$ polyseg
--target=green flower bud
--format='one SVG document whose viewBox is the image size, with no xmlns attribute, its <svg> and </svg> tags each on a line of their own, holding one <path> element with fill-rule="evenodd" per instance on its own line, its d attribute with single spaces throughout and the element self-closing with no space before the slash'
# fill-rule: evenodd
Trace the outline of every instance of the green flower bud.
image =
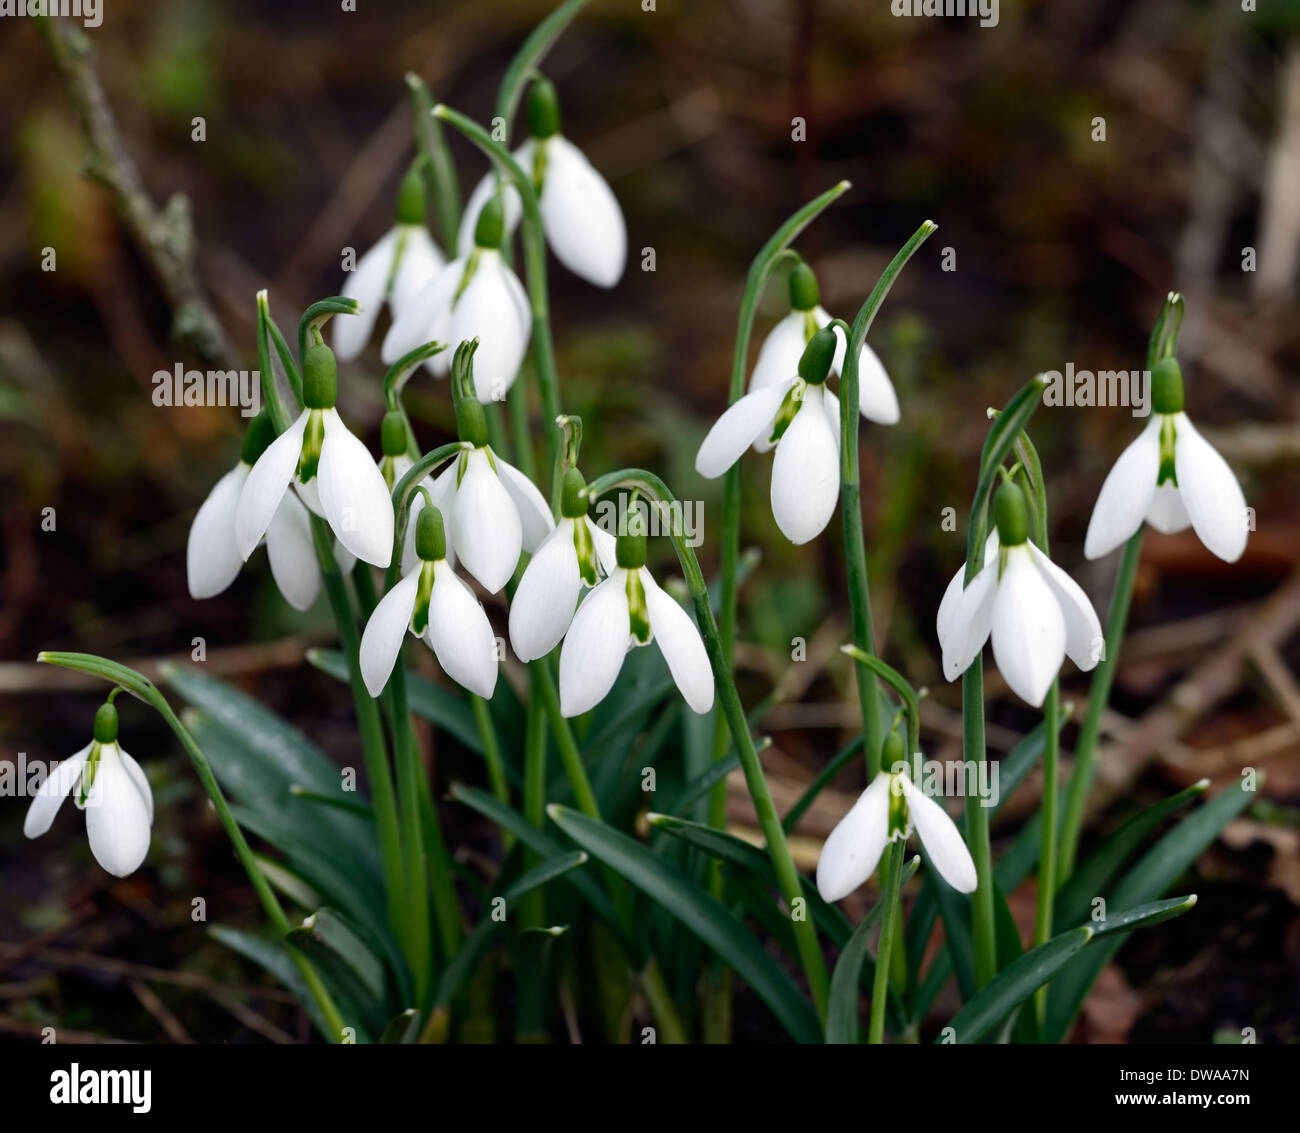
<svg viewBox="0 0 1300 1133">
<path fill-rule="evenodd" d="M 384 416 L 381 427 L 381 453 L 387 457 L 397 457 L 405 454 L 407 450 L 407 436 L 405 422 L 400 412 L 394 411 L 388 411 Z"/>
<path fill-rule="evenodd" d="M 1180 366 L 1175 358 L 1167 357 L 1158 362 L 1152 370 L 1152 409 L 1159 414 L 1174 414 L 1182 411 L 1184 407 L 1184 389 Z"/>
<path fill-rule="evenodd" d="M 446 557 L 446 542 L 444 522 L 440 511 L 436 506 L 428 505 L 420 510 L 417 521 L 415 545 L 418 557 L 427 562 L 436 562 Z"/>
<path fill-rule="evenodd" d="M 906 760 L 906 746 L 902 736 L 895 730 L 891 730 L 884 740 L 881 755 L 881 766 L 883 770 L 888 771 Z"/>
<path fill-rule="evenodd" d="M 417 165 L 413 165 L 401 181 L 397 199 L 397 221 L 402 224 L 423 224 L 426 218 L 426 200 L 423 179 Z"/>
<path fill-rule="evenodd" d="M 794 309 L 802 311 L 809 311 L 817 307 L 820 301 L 819 289 L 815 273 L 807 263 L 801 261 L 792 271 L 789 278 L 789 287 L 791 304 Z"/>
<path fill-rule="evenodd" d="M 570 467 L 565 473 L 562 484 L 561 501 L 561 516 L 567 518 L 581 518 L 586 516 L 589 502 L 583 494 L 586 487 L 586 480 L 576 467 Z"/>
<path fill-rule="evenodd" d="M 489 443 L 485 415 L 482 404 L 475 397 L 466 395 L 455 400 L 455 412 L 459 439 L 479 449 Z"/>
<path fill-rule="evenodd" d="M 835 355 L 837 340 L 834 331 L 829 328 L 823 328 L 815 333 L 807 344 L 798 365 L 799 376 L 810 385 L 819 385 L 825 382 Z"/>
<path fill-rule="evenodd" d="M 476 246 L 487 249 L 496 249 L 501 245 L 504 233 L 504 207 L 499 194 L 490 198 L 484 205 L 480 212 L 476 223 L 474 239 Z"/>
<path fill-rule="evenodd" d="M 1021 488 L 1012 481 L 1006 481 L 998 489 L 994 497 L 994 515 L 1000 543 L 1002 547 L 1017 546 L 1025 543 L 1029 533 L 1029 515 L 1027 502 Z"/>
<path fill-rule="evenodd" d="M 322 342 L 308 348 L 303 359 L 303 396 L 306 407 L 313 409 L 328 409 L 334 407 L 337 395 L 337 367 L 333 351 Z"/>
<path fill-rule="evenodd" d="M 117 740 L 119 718 L 118 713 L 114 705 L 110 703 L 104 703 L 97 711 L 94 718 L 93 733 L 94 740 L 101 744 L 113 743 Z"/>
<path fill-rule="evenodd" d="M 556 89 L 549 80 L 540 77 L 534 81 L 529 93 L 527 109 L 527 117 L 530 134 L 537 139 L 546 139 L 560 132 L 560 114 Z"/>
<path fill-rule="evenodd" d="M 616 561 L 619 566 L 632 571 L 645 566 L 647 546 L 644 518 L 640 508 L 633 508 L 628 513 L 625 530 L 616 537 Z"/>
<path fill-rule="evenodd" d="M 246 431 L 241 452 L 241 461 L 251 467 L 276 437 L 276 431 L 267 409 L 262 409 L 251 421 Z"/>
</svg>

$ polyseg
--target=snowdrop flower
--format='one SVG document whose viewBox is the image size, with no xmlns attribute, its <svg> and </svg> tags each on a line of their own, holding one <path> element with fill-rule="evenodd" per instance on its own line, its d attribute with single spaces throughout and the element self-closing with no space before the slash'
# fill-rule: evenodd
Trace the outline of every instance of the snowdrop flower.
<svg viewBox="0 0 1300 1133">
<path fill-rule="evenodd" d="M 1181 370 L 1172 356 L 1157 363 L 1152 372 L 1152 418 L 1142 433 L 1125 449 L 1104 481 L 1084 540 L 1087 559 L 1101 558 L 1125 542 L 1140 528 L 1144 519 L 1162 533 L 1176 533 L 1191 526 L 1206 548 L 1224 561 L 1235 562 L 1243 553 L 1247 539 L 1248 513 L 1243 493 L 1229 465 L 1197 431 L 1185 413 Z"/>
<path fill-rule="evenodd" d="M 771 505 L 778 528 L 794 544 L 804 544 L 824 530 L 834 511 L 840 488 L 838 400 L 825 389 L 825 381 L 837 345 L 833 332 L 824 328 L 813 335 L 797 362 L 797 374 L 788 374 L 784 380 L 758 388 L 738 400 L 717 421 L 700 446 L 695 465 L 698 474 L 710 479 L 720 476 L 759 438 L 768 438 L 776 447 L 771 476 Z"/>
<path fill-rule="evenodd" d="M 488 616 L 468 585 L 456 575 L 447 559 L 447 545 L 442 514 L 430 505 L 418 514 L 416 537 L 417 563 L 376 605 L 363 634 L 359 651 L 359 662 L 364 682 L 372 697 L 378 697 L 389 680 L 407 630 L 427 643 L 445 672 L 468 691 L 486 699 L 492 697 L 498 674 L 497 645 Z"/>
<path fill-rule="evenodd" d="M 531 138 L 512 155 L 524 173 L 530 176 L 536 189 L 544 236 L 559 261 L 571 271 L 594 285 L 609 289 L 618 283 L 625 268 L 627 239 L 625 221 L 619 204 L 606 182 L 581 151 L 560 133 L 560 115 L 555 87 L 547 80 L 538 78 L 530 88 L 527 115 Z M 498 191 L 498 175 L 490 171 L 480 182 L 467 203 L 461 239 L 461 254 L 468 252 L 465 233 L 482 208 Z M 510 185 L 501 186 L 505 209 L 506 235 L 513 233 L 523 211 L 516 189 Z"/>
<path fill-rule="evenodd" d="M 602 575 L 609 575 L 616 567 L 615 538 L 597 526 L 587 515 L 588 502 L 584 494 L 585 480 L 576 468 L 568 468 L 563 484 L 560 521 L 533 554 L 515 593 L 509 612 L 509 629 L 512 648 L 521 661 L 528 662 L 549 654 L 569 630 L 583 586 L 594 587 Z"/>
<path fill-rule="evenodd" d="M 141 767 L 117 744 L 118 714 L 110 699 L 95 714 L 92 744 L 58 763 L 30 805 L 24 823 L 24 834 L 33 840 L 48 831 L 67 794 L 75 788 L 74 805 L 85 811 L 89 845 L 96 860 L 108 873 L 125 878 L 141 865 L 149 848 L 153 811 L 153 795 Z"/>
<path fill-rule="evenodd" d="M 217 482 L 197 513 L 190 529 L 187 547 L 187 573 L 189 592 L 195 600 L 213 597 L 227 589 L 245 562 L 238 548 L 235 531 L 235 517 L 240 494 L 255 462 L 275 438 L 274 427 L 265 409 L 253 418 L 246 433 L 240 462 Z M 316 600 L 321 584 L 321 575 L 311 536 L 308 511 L 293 492 L 285 492 L 271 519 L 265 537 L 271 572 L 281 593 L 294 609 L 305 610 Z"/>
<path fill-rule="evenodd" d="M 955 681 L 979 655 L 991 634 L 995 661 L 1008 686 L 1027 703 L 1040 707 L 1067 654 L 1082 671 L 1091 670 L 1101 658 L 1105 642 L 1095 610 L 1083 590 L 1040 549 L 1028 540 L 1028 510 L 1023 491 L 1009 480 L 1000 486 L 994 498 L 996 529 L 987 542 L 983 567 L 967 586 L 964 567 L 951 580 L 938 609 L 937 630 L 942 649 L 944 676 Z"/>
<path fill-rule="evenodd" d="M 364 444 L 349 431 L 336 411 L 336 366 L 333 352 L 321 342 L 307 349 L 303 362 L 303 391 L 305 406 L 299 418 L 266 447 L 243 482 L 235 513 L 235 532 L 238 551 L 245 561 L 266 532 L 293 482 L 311 508 L 327 520 L 341 544 L 355 557 L 384 568 L 391 559 L 394 525 L 391 502 L 383 478 Z"/>
<path fill-rule="evenodd" d="M 525 356 L 531 331 L 531 315 L 528 299 L 520 281 L 499 253 L 503 235 L 503 204 L 496 197 L 483 208 L 473 229 L 474 247 L 441 271 L 402 308 L 385 338 L 380 356 L 388 365 L 429 341 L 456 344 L 478 338 L 481 344 L 475 359 L 476 394 L 481 402 L 505 399 Z M 436 377 L 448 374 L 450 360 L 445 350 L 423 363 Z"/>
<path fill-rule="evenodd" d="M 960 892 L 971 893 L 978 887 L 974 862 L 957 828 L 943 807 L 912 783 L 903 754 L 903 743 L 895 732 L 885 742 L 885 767 L 891 769 L 881 771 L 827 838 L 818 861 L 816 878 L 819 894 L 828 902 L 841 900 L 862 885 L 875 870 L 887 844 L 906 840 L 914 828 L 931 864 L 948 885 Z"/>
<path fill-rule="evenodd" d="M 375 245 L 362 255 L 344 281 L 340 295 L 357 301 L 361 307 L 353 317 L 334 321 L 332 336 L 333 347 L 339 359 L 349 361 L 358 356 L 367 345 L 381 307 L 388 301 L 395 318 L 416 294 L 445 267 L 445 258 L 430 234 L 425 222 L 426 211 L 424 188 L 418 166 L 413 166 L 402 181 L 398 196 L 397 222 Z"/>
<path fill-rule="evenodd" d="M 791 273 L 789 280 L 792 311 L 771 330 L 761 346 L 750 381 L 750 393 L 785 382 L 797 369 L 800 357 L 814 334 L 831 323 L 831 316 L 820 304 L 816 276 L 806 263 L 800 262 Z M 859 356 L 858 379 L 858 402 L 862 416 L 879 424 L 894 425 L 901 417 L 896 394 L 884 366 L 873 350 L 864 341 Z M 847 344 L 842 329 L 833 327 L 837 345 L 830 369 L 838 376 L 841 372 Z M 753 446 L 759 452 L 772 448 L 772 441 L 761 435 Z M 838 433 L 838 398 L 828 393 L 827 402 L 835 409 L 832 415 Z"/>
<path fill-rule="evenodd" d="M 559 673 L 561 707 L 564 717 L 577 716 L 598 704 L 610 692 L 629 650 L 655 641 L 681 694 L 694 712 L 704 714 L 714 705 L 714 681 L 708 657 L 696 624 L 677 602 L 661 589 L 645 567 L 646 540 L 643 517 L 638 530 L 617 536 L 615 566 L 607 578 L 588 593 L 572 619 L 561 649 Z"/>
<path fill-rule="evenodd" d="M 488 444 L 483 406 L 468 396 L 457 397 L 456 408 L 459 437 L 468 446 L 435 478 L 430 494 L 432 503 L 445 514 L 449 538 L 464 569 L 492 593 L 498 592 L 514 574 L 522 551 L 535 552 L 555 526 L 549 504 L 530 480 L 521 472 L 497 455 Z"/>
</svg>

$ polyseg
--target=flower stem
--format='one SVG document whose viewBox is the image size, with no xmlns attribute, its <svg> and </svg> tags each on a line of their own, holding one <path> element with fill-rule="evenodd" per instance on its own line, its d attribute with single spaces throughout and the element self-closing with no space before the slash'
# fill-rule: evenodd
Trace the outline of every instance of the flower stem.
<svg viewBox="0 0 1300 1133">
<path fill-rule="evenodd" d="M 657 960 L 653 955 L 640 975 L 641 986 L 660 1033 L 656 1039 L 670 1045 L 682 1045 L 688 1042 L 685 1030 Z"/>
<path fill-rule="evenodd" d="M 424 160 L 425 179 L 434 199 L 444 248 L 450 261 L 457 253 L 460 212 L 459 191 L 454 164 L 451 158 L 440 123 L 432 115 L 433 99 L 426 85 L 418 75 L 408 71 L 405 80 L 411 93 L 415 136 L 418 149 Z"/>
<path fill-rule="evenodd" d="M 900 841 L 887 848 L 888 863 L 886 868 L 887 882 L 883 898 L 884 906 L 873 982 L 868 1035 L 868 1043 L 877 1045 L 883 1042 L 884 1027 L 890 975 L 891 956 L 895 946 L 895 939 L 901 911 L 901 885 L 906 856 L 904 845 Z"/>
<path fill-rule="evenodd" d="M 478 732 L 484 748 L 485 761 L 487 766 L 490 786 L 496 798 L 509 808 L 511 804 L 509 788 L 500 747 L 488 708 L 488 702 L 478 695 L 467 694 L 472 708 Z"/>
</svg>

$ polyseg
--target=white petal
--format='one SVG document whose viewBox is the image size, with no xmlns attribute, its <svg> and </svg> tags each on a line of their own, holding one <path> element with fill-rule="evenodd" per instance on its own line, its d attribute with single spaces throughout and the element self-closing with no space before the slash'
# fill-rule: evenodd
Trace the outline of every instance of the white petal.
<svg viewBox="0 0 1300 1133">
<path fill-rule="evenodd" d="M 862 793 L 844 818 L 838 823 L 824 843 L 818 862 L 816 878 L 819 894 L 828 902 L 841 900 L 863 884 L 875 870 L 888 840 L 890 774 L 881 772 Z"/>
<path fill-rule="evenodd" d="M 198 511 L 191 526 L 187 544 L 187 577 L 190 596 L 196 599 L 210 598 L 224 591 L 236 577 L 243 563 L 235 538 L 235 516 L 241 490 L 250 470 L 242 461 L 220 478 Z"/>
<path fill-rule="evenodd" d="M 443 559 L 434 565 L 435 579 L 430 602 L 429 623 L 425 636 L 443 670 L 460 685 L 484 699 L 491 699 L 498 676 L 497 643 L 485 611 L 473 593 Z"/>
<path fill-rule="evenodd" d="M 562 714 L 567 717 L 579 715 L 597 705 L 613 686 L 629 647 L 630 623 L 626 591 L 627 571 L 619 567 L 612 575 L 589 592 L 581 604 L 564 639 L 560 660 L 559 677 Z"/>
<path fill-rule="evenodd" d="M 339 361 L 347 362 L 358 356 L 367 344 L 380 309 L 383 305 L 388 281 L 392 268 L 398 230 L 395 226 L 356 261 L 354 269 L 346 275 L 340 293 L 343 297 L 355 299 L 362 309 L 355 315 L 338 315 L 332 320 L 331 335 L 333 349 Z"/>
<path fill-rule="evenodd" d="M 625 266 L 627 238 L 625 221 L 617 200 L 604 179 L 577 148 L 561 135 L 555 135 L 546 141 L 546 164 L 539 206 L 547 241 L 556 256 L 569 270 L 600 287 L 611 288 L 620 280 Z"/>
<path fill-rule="evenodd" d="M 1155 492 L 1160 460 L 1160 415 L 1153 414 L 1152 419 L 1137 438 L 1121 454 L 1103 484 L 1090 521 L 1085 541 L 1085 556 L 1089 559 L 1099 558 L 1121 545 L 1139 529 L 1148 510 Z"/>
<path fill-rule="evenodd" d="M 389 301 L 394 314 L 401 311 L 420 292 L 431 283 L 446 265 L 446 260 L 424 224 L 405 225 L 405 240 L 390 291 Z"/>
<path fill-rule="evenodd" d="M 382 568 L 390 563 L 393 547 L 394 517 L 388 489 L 367 447 L 347 429 L 335 409 L 323 412 L 324 436 L 319 464 L 320 502 L 331 527 L 345 547 L 360 559 Z"/>
<path fill-rule="evenodd" d="M 26 837 L 35 838 L 44 834 L 49 828 L 68 794 L 79 780 L 80 775 L 91 748 L 89 744 L 79 752 L 58 762 L 32 799 L 24 821 L 23 830 Z"/>
<path fill-rule="evenodd" d="M 494 452 L 492 456 L 500 479 L 515 505 L 520 519 L 523 549 L 532 554 L 556 527 L 549 504 L 536 486 L 525 475 Z"/>
<path fill-rule="evenodd" d="M 474 236 L 478 218 L 483 206 L 496 193 L 497 179 L 496 172 L 490 168 L 476 186 L 466 203 L 458 232 L 458 256 L 466 257 L 475 249 Z M 506 181 L 502 194 L 504 215 L 503 244 L 514 233 L 522 214 L 522 206 L 516 189 Z M 525 174 L 531 175 L 533 143 L 530 139 L 512 155 Z"/>
<path fill-rule="evenodd" d="M 1184 413 L 1175 415 L 1175 470 L 1181 496 L 1196 534 L 1212 553 L 1227 562 L 1234 562 L 1242 556 L 1247 540 L 1247 507 L 1241 488 L 1231 468 L 1218 452 L 1201 436 Z"/>
<path fill-rule="evenodd" d="M 1094 607 L 1082 589 L 1068 573 L 1051 561 L 1047 555 L 1035 546 L 1032 550 L 1033 561 L 1053 591 L 1063 615 L 1066 633 L 1066 653 L 1082 671 L 1090 670 L 1100 661 L 1104 652 L 1104 635 Z"/>
<path fill-rule="evenodd" d="M 148 821 L 151 825 L 154 817 L 154 806 L 152 792 L 148 782 L 147 777 L 137 761 L 118 745 L 117 750 L 126 772 L 145 802 Z"/>
<path fill-rule="evenodd" d="M 992 639 L 994 658 L 1006 683 L 1021 698 L 1035 707 L 1040 707 L 1064 660 L 1066 632 L 1062 611 L 1055 595 L 1034 564 L 1026 545 L 1009 549 L 1003 576 L 998 586 L 992 613 Z"/>
<path fill-rule="evenodd" d="M 509 611 L 509 630 L 512 648 L 521 661 L 528 662 L 547 655 L 560 641 L 568 629 L 576 608 L 582 585 L 573 537 L 573 519 L 561 520 L 533 555 L 521 578 Z"/>
<path fill-rule="evenodd" d="M 642 569 L 640 575 L 646 597 L 648 618 L 653 636 L 682 695 L 693 711 L 702 715 L 712 708 L 714 700 L 714 681 L 708 655 L 695 622 L 675 600 L 662 590 L 646 570 Z"/>
<path fill-rule="evenodd" d="M 411 627 L 419 583 L 420 572 L 418 567 L 405 576 L 377 603 L 363 632 L 359 650 L 359 664 L 365 685 L 372 697 L 378 697 L 387 683 L 399 654 L 404 637 Z"/>
<path fill-rule="evenodd" d="M 1191 526 L 1191 520 L 1177 486 L 1169 482 L 1157 486 L 1146 514 L 1147 521 L 1158 531 L 1164 534 L 1173 534 L 1184 530 Z"/>
<path fill-rule="evenodd" d="M 791 383 L 798 374 L 798 364 L 807 343 L 805 332 L 805 312 L 798 310 L 793 310 L 775 325 L 763 341 L 751 376 L 749 388 L 751 393 L 769 386 Z"/>
<path fill-rule="evenodd" d="M 978 886 L 975 865 L 958 829 L 942 806 L 927 796 L 904 773 L 899 779 L 913 825 L 931 864 L 948 885 L 962 893 L 972 893 Z M 979 805 L 979 800 L 972 800 L 971 805 Z"/>
<path fill-rule="evenodd" d="M 701 476 L 710 479 L 720 476 L 738 460 L 748 446 L 758 438 L 769 435 L 773 427 L 775 417 L 785 397 L 794 384 L 794 379 L 789 379 L 779 384 L 766 386 L 743 396 L 725 411 L 709 431 L 701 445 L 696 457 L 695 468 Z"/>
<path fill-rule="evenodd" d="M 834 512 L 840 489 L 838 447 L 821 403 L 823 391 L 817 386 L 806 387 L 802 404 L 777 445 L 772 469 L 770 494 L 774 518 L 783 534 L 795 545 L 806 543 L 824 530 Z"/>
<path fill-rule="evenodd" d="M 952 615 L 964 590 L 965 563 L 962 567 L 954 574 L 941 600 L 936 619 L 937 636 L 941 644 L 946 641 L 953 628 L 950 623 Z M 997 532 L 995 527 L 986 540 L 983 561 L 986 565 L 997 554 L 999 543 Z"/>
<path fill-rule="evenodd" d="M 286 493 L 267 531 L 266 540 L 269 565 L 278 588 L 290 605 L 301 612 L 310 607 L 319 593 L 322 577 L 311 532 L 308 511 L 293 493 Z"/>
<path fill-rule="evenodd" d="M 104 745 L 89 797 L 85 809 L 88 839 L 93 856 L 108 873 L 125 878 L 144 862 L 150 843 L 151 800 L 147 800 L 120 757 L 115 744 Z"/>
<path fill-rule="evenodd" d="M 607 532 L 588 517 L 585 521 L 591 534 L 597 558 L 602 572 L 607 576 L 612 573 L 617 564 L 616 555 L 617 542 L 615 537 Z"/>
<path fill-rule="evenodd" d="M 513 274 L 496 250 L 481 250 L 476 270 L 454 305 L 451 320 L 451 347 L 477 337 L 480 343 L 473 357 L 473 377 L 476 394 L 482 403 L 504 400 L 517 375 L 526 353 L 531 326 L 520 318 L 517 280 L 513 286 L 507 279 Z"/>
<path fill-rule="evenodd" d="M 456 260 L 449 264 L 428 283 L 407 299 L 398 310 L 381 346 L 381 360 L 389 366 L 411 351 L 431 341 L 443 342 L 449 348 L 433 358 L 435 362 L 454 352 L 455 343 L 448 342 L 449 334 L 437 334 L 439 322 L 449 311 L 465 267 L 465 260 Z"/>
<path fill-rule="evenodd" d="M 952 600 L 945 593 L 945 600 L 952 603 L 945 612 L 941 603 L 941 618 L 937 620 L 937 630 L 941 646 L 944 677 L 950 681 L 956 680 L 979 656 L 990 633 L 993 608 L 998 588 L 999 555 L 987 555 L 987 542 L 985 564 L 968 585 Z M 950 585 L 962 583 L 965 571 L 964 566 Z"/>
<path fill-rule="evenodd" d="M 468 454 L 466 471 L 443 513 L 450 526 L 455 547 L 464 568 L 491 593 L 496 593 L 509 581 L 517 566 L 522 546 L 522 529 L 517 507 L 489 462 L 485 449 L 476 449 Z"/>
<path fill-rule="evenodd" d="M 295 472 L 301 453 L 303 437 L 310 410 L 304 410 L 297 419 L 265 449 L 247 476 L 241 490 L 235 516 L 235 536 L 238 552 L 246 562 L 263 537 Z"/>
<path fill-rule="evenodd" d="M 314 477 L 311 481 L 305 484 L 294 479 L 293 484 L 294 493 L 311 513 L 321 518 L 325 518 L 324 511 L 319 499 L 319 477 Z"/>
</svg>

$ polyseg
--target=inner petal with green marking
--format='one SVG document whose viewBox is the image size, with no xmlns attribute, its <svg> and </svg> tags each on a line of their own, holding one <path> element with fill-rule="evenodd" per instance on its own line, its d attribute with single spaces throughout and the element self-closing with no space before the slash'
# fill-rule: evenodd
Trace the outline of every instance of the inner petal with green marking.
<svg viewBox="0 0 1300 1133">
<path fill-rule="evenodd" d="M 807 384 L 800 380 L 795 383 L 787 394 L 775 417 L 773 430 L 769 438 L 770 443 L 775 444 L 782 436 L 791 423 L 802 404 Z"/>
<path fill-rule="evenodd" d="M 588 586 L 594 587 L 597 583 L 599 566 L 593 538 L 584 518 L 579 518 L 572 521 L 573 539 L 580 576 Z"/>
<path fill-rule="evenodd" d="M 321 410 L 311 410 L 304 432 L 297 473 L 298 480 L 302 483 L 307 483 L 317 475 L 324 436 L 323 417 Z"/>
<path fill-rule="evenodd" d="M 1175 456 L 1176 429 L 1173 416 L 1165 415 L 1162 420 L 1160 430 L 1160 461 L 1157 482 L 1157 487 L 1168 482 L 1177 487 Z"/>
<path fill-rule="evenodd" d="M 434 584 L 434 562 L 424 562 L 420 569 L 420 575 L 412 618 L 412 630 L 417 635 L 422 635 L 428 624 L 431 595 Z"/>
<path fill-rule="evenodd" d="M 645 593 L 639 570 L 627 571 L 626 588 L 628 603 L 630 632 L 639 644 L 645 645 L 652 639 Z"/>
</svg>

